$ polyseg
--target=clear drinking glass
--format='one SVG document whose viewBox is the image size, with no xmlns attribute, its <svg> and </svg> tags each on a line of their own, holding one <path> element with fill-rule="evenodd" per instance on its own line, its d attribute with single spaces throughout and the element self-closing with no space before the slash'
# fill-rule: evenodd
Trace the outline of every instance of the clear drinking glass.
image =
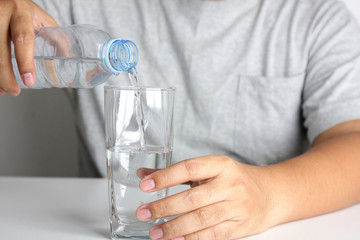
<svg viewBox="0 0 360 240">
<path fill-rule="evenodd" d="M 174 88 L 117 87 L 107 86 L 105 89 L 105 117 L 108 185 L 109 189 L 110 219 L 111 233 L 112 239 L 149 239 L 148 234 L 151 227 L 162 223 L 166 219 L 161 219 L 144 222 L 138 220 L 135 214 L 138 207 L 142 204 L 155 201 L 167 196 L 168 190 L 163 190 L 152 193 L 144 193 L 139 188 L 140 179 L 136 171 L 141 168 L 160 169 L 170 166 L 171 162 L 173 139 L 173 122 Z"/>
</svg>

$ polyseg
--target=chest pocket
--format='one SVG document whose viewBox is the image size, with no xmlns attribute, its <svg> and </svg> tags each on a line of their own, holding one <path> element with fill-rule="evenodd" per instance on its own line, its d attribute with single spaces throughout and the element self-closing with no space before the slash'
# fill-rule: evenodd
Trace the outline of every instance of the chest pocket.
<svg viewBox="0 0 360 240">
<path fill-rule="evenodd" d="M 239 157 L 241 161 L 253 164 L 263 165 L 278 162 L 295 156 L 301 153 L 306 147 L 305 132 L 303 128 L 301 111 L 302 93 L 304 81 L 304 74 L 291 77 L 275 78 L 244 76 L 239 76 L 239 81 L 235 106 L 236 117 L 234 141 L 234 151 Z"/>
</svg>

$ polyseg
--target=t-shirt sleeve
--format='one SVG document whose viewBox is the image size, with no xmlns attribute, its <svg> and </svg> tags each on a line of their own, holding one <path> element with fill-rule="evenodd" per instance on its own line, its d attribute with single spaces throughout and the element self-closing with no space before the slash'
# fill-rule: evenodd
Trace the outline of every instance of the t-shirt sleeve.
<svg viewBox="0 0 360 240">
<path fill-rule="evenodd" d="M 51 16 L 52 16 L 59 25 L 69 25 L 74 24 L 72 19 L 74 19 L 72 15 L 73 13 L 72 9 L 71 0 L 33 0 L 33 2 L 40 6 L 43 9 Z"/>
<path fill-rule="evenodd" d="M 318 9 L 311 26 L 309 34 L 309 56 L 306 76 L 303 94 L 303 110 L 304 124 L 308 131 L 308 138 L 311 143 L 324 131 L 338 124 L 343 122 L 360 118 L 360 27 L 355 19 L 344 5 L 343 3 L 332 1 L 325 1 L 326 3 Z"/>
</svg>

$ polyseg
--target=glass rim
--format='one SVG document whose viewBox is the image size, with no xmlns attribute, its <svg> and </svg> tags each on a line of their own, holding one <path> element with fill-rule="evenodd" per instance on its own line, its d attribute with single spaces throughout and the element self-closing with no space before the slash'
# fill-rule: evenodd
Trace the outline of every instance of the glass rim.
<svg viewBox="0 0 360 240">
<path fill-rule="evenodd" d="M 174 87 L 160 87 L 142 86 L 121 86 L 107 85 L 109 86 L 104 86 L 104 89 L 105 91 L 110 90 L 130 90 L 135 91 L 133 90 L 142 91 L 174 91 L 177 89 Z"/>
</svg>

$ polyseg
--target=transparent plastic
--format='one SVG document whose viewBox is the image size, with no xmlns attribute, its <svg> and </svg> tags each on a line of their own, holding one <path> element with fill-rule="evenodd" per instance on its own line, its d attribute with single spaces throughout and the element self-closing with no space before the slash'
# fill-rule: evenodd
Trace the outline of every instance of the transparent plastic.
<svg viewBox="0 0 360 240">
<path fill-rule="evenodd" d="M 34 58 L 36 69 L 36 82 L 32 89 L 49 88 L 91 88 L 107 81 L 112 74 L 116 75 L 124 71 L 128 72 L 136 66 L 138 59 L 138 50 L 135 44 L 129 40 L 114 39 L 106 32 L 95 26 L 89 25 L 73 25 L 69 26 L 65 26 L 47 27 L 39 29 L 35 34 L 35 45 Z M 12 45 L 12 60 L 14 72 L 18 83 L 21 88 L 29 88 L 24 85 L 21 79 L 15 59 L 14 50 Z"/>
</svg>

